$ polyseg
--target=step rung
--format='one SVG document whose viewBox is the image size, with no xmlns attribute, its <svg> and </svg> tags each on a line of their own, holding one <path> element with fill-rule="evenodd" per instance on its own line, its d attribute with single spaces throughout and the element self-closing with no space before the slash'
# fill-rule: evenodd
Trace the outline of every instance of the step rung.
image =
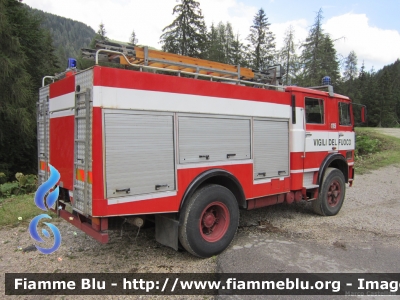
<svg viewBox="0 0 400 300">
<path fill-rule="evenodd" d="M 313 185 L 303 186 L 303 188 L 308 189 L 318 188 L 319 186 L 320 185 L 311 184 Z"/>
</svg>

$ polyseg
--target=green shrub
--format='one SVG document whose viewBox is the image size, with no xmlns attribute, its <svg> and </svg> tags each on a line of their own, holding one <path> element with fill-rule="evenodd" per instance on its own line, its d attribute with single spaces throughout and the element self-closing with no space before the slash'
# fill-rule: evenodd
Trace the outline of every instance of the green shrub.
<svg viewBox="0 0 400 300">
<path fill-rule="evenodd" d="M 19 185 L 18 182 L 9 182 L 0 185 L 0 196 L 3 197 L 9 197 L 9 196 L 18 194 L 19 189 Z"/>
<path fill-rule="evenodd" d="M 356 138 L 356 147 L 355 152 L 356 156 L 359 156 L 371 154 L 375 153 L 379 151 L 381 146 L 381 142 L 379 139 L 375 138 L 371 138 L 370 136 L 366 135 L 357 135 Z"/>
<path fill-rule="evenodd" d="M 7 175 L 6 177 L 5 173 L 0 172 L 0 184 L 2 184 L 6 183 L 7 179 Z"/>
<path fill-rule="evenodd" d="M 35 191 L 37 187 L 37 179 L 36 175 L 31 174 L 27 175 L 25 175 L 22 173 L 16 173 L 15 177 L 16 177 L 17 181 L 2 183 L 4 184 L 0 184 L 0 197 L 9 197 L 12 195 L 17 195 L 30 193 Z"/>
<path fill-rule="evenodd" d="M 358 174 L 362 174 L 375 169 L 386 166 L 396 164 L 400 164 L 400 139 L 384 134 L 380 133 L 379 129 L 363 128 L 355 128 L 356 134 L 356 146 L 355 165 L 355 169 Z"/>
<path fill-rule="evenodd" d="M 25 193 L 29 193 L 35 191 L 37 186 L 37 176 L 32 174 L 25 175 L 21 173 L 16 173 L 16 175 L 15 176 L 19 184 L 19 186 L 24 192 Z"/>
</svg>

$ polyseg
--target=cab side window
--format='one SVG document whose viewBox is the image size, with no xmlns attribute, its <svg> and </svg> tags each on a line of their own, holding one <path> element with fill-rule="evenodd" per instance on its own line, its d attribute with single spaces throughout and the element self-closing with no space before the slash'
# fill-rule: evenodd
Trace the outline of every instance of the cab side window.
<svg viewBox="0 0 400 300">
<path fill-rule="evenodd" d="M 306 123 L 313 124 L 324 124 L 324 101 L 321 99 L 307 98 L 306 96 L 305 101 L 306 122 Z"/>
<path fill-rule="evenodd" d="M 349 103 L 340 102 L 338 103 L 339 115 L 339 124 L 343 126 L 350 126 L 351 124 L 350 105 Z"/>
</svg>

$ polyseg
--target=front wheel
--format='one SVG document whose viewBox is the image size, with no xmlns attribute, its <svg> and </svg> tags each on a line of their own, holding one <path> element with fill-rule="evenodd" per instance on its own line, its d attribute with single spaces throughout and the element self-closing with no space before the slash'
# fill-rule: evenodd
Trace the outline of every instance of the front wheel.
<svg viewBox="0 0 400 300">
<path fill-rule="evenodd" d="M 345 179 L 343 173 L 339 170 L 335 168 L 328 168 L 325 173 L 324 176 L 318 199 L 312 202 L 314 212 L 326 216 L 332 216 L 337 214 L 340 210 L 344 201 L 345 193 Z"/>
<path fill-rule="evenodd" d="M 197 191 L 184 205 L 181 214 L 179 232 L 179 240 L 182 245 L 187 251 L 196 256 L 206 258 L 220 253 L 226 249 L 232 241 L 236 232 L 239 221 L 239 210 L 237 200 L 230 190 L 220 185 L 211 184 L 204 187 Z"/>
</svg>

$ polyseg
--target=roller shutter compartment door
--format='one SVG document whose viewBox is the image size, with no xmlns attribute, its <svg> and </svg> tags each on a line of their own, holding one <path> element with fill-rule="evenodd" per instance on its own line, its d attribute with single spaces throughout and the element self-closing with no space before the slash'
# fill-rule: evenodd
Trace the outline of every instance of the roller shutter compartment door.
<svg viewBox="0 0 400 300">
<path fill-rule="evenodd" d="M 174 144 L 173 125 L 173 115 L 157 115 L 151 114 L 147 115 L 122 113 L 106 113 L 105 118 L 106 180 L 108 198 L 161 192 L 175 190 Z"/>
<path fill-rule="evenodd" d="M 246 159 L 251 159 L 250 145 L 251 141 L 250 132 L 250 119 L 245 119 L 206 117 L 185 117 L 179 118 L 179 164 L 206 162 L 227 161 Z"/>
<path fill-rule="evenodd" d="M 260 120 L 254 120 L 254 180 L 267 178 L 287 176 L 289 175 L 289 152 L 288 121 Z"/>
</svg>

